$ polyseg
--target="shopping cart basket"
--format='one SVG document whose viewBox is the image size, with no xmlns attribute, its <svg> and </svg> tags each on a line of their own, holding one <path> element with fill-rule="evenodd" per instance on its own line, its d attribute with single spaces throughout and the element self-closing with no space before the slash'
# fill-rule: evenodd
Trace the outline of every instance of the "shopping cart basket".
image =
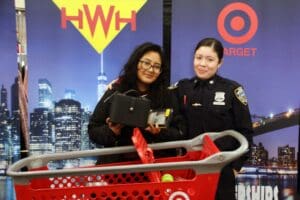
<svg viewBox="0 0 300 200">
<path fill-rule="evenodd" d="M 134 134 L 133 139 L 135 145 L 129 146 L 98 149 L 93 150 L 77 151 L 34 156 L 30 156 L 15 163 L 8 168 L 7 174 L 13 178 L 17 200 L 55 200 L 67 199 L 82 200 L 202 200 L 213 200 L 215 196 L 220 171 L 224 165 L 236 159 L 246 152 L 248 148 L 248 143 L 245 137 L 233 130 L 228 130 L 223 132 L 211 133 L 206 133 L 189 140 L 185 140 L 151 144 L 147 144 L 138 134 Z M 119 154 L 137 152 L 142 159 L 131 161 L 75 168 L 55 169 L 51 170 L 46 167 L 50 161 L 55 161 L 95 156 L 99 156 Z M 240 147 L 233 151 L 220 152 L 213 142 L 216 139 L 225 136 L 229 136 L 233 137 L 239 141 Z M 172 149 L 175 148 L 184 148 L 187 152 L 182 156 L 155 158 L 152 153 L 152 150 L 157 150 Z M 160 179 L 167 173 L 172 178 L 167 181 Z M 23 171 L 24 167 L 29 170 Z M 139 132 L 137 128 L 134 132 Z"/>
</svg>

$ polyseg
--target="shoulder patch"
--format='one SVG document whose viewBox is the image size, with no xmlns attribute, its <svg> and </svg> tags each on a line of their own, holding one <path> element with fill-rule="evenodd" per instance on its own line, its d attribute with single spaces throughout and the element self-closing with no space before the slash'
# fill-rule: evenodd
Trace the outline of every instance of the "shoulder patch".
<svg viewBox="0 0 300 200">
<path fill-rule="evenodd" d="M 234 92 L 236 97 L 242 104 L 247 105 L 248 103 L 246 95 L 242 87 L 241 86 L 237 88 L 234 90 Z"/>
</svg>

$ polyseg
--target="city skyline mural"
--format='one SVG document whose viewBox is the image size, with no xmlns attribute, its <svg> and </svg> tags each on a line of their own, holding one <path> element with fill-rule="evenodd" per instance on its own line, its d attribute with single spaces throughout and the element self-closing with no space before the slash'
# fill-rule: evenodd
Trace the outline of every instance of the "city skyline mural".
<svg viewBox="0 0 300 200">
<path fill-rule="evenodd" d="M 26 9 L 19 13 L 22 17 L 26 17 L 26 33 L 25 46 L 18 41 L 20 34 L 16 29 L 16 12 L 12 1 L 0 1 L 0 55 L 2 59 L 0 78 L 1 101 L 0 110 L 0 199 L 14 199 L 13 183 L 10 178 L 5 176 L 7 167 L 20 158 L 20 123 L 18 101 L 18 63 L 22 58 L 28 62 L 28 91 L 29 145 L 30 155 L 93 149 L 97 147 L 88 139 L 87 128 L 89 118 L 97 102 L 104 92 L 108 84 L 118 76 L 131 51 L 140 43 L 147 41 L 163 44 L 163 1 L 146 1 L 136 14 L 136 30 L 132 29 L 132 24 L 127 24 L 113 40 L 99 53 L 71 22 L 66 20 L 66 26 L 62 29 L 62 12 L 53 1 L 43 0 L 26 0 Z M 251 7 L 255 12 L 257 19 L 249 17 L 247 11 L 237 9 L 225 19 L 223 29 L 227 29 L 228 33 L 236 36 L 246 34 L 247 28 L 239 33 L 229 25 L 231 20 L 235 15 L 241 16 L 248 27 L 257 20 L 257 30 L 250 40 L 241 44 L 236 44 L 226 38 L 218 25 L 224 6 L 234 6 L 235 1 L 226 1 L 216 0 L 212 7 L 211 1 L 177 1 L 172 3 L 171 72 L 171 84 L 183 78 L 193 77 L 192 66 L 192 55 L 194 47 L 199 40 L 208 36 L 216 37 L 222 41 L 225 47 L 225 56 L 224 63 L 220 70 L 220 74 L 243 84 L 248 98 L 255 134 L 251 157 L 239 175 L 236 188 L 238 200 L 251 199 L 258 199 L 262 200 L 295 198 L 297 181 L 297 156 L 299 152 L 299 125 L 300 101 L 298 93 L 300 69 L 296 60 L 300 47 L 296 45 L 298 39 L 295 33 L 300 31 L 300 26 L 296 26 L 299 15 L 300 3 L 295 0 L 288 1 L 284 5 L 277 0 L 267 7 L 258 2 L 238 1 Z M 96 158 L 77 159 L 53 163 L 50 168 L 62 168 L 94 164 Z M 284 28 L 276 28 L 278 23 Z M 265 15 L 266 10 L 271 14 Z"/>
</svg>

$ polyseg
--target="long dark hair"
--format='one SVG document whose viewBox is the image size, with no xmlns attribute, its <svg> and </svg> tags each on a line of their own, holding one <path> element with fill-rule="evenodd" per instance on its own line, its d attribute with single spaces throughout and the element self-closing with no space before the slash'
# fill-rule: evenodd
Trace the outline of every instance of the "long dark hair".
<svg viewBox="0 0 300 200">
<path fill-rule="evenodd" d="M 138 81 L 137 72 L 137 67 L 140 59 L 148 52 L 152 51 L 158 53 L 161 59 L 161 72 L 156 81 L 151 84 L 147 92 L 152 102 L 154 107 L 161 107 L 164 103 L 164 95 L 167 88 L 169 84 L 169 69 L 166 63 L 163 50 L 160 45 L 153 43 L 149 42 L 145 42 L 135 48 L 129 57 L 123 68 L 120 73 L 119 90 L 123 92 L 132 89 L 137 89 L 137 79 Z"/>
</svg>

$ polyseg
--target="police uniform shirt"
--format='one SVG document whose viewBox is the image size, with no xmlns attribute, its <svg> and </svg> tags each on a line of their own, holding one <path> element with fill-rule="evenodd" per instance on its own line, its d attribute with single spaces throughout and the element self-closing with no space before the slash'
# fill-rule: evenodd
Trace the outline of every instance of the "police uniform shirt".
<svg viewBox="0 0 300 200">
<path fill-rule="evenodd" d="M 201 80 L 197 78 L 187 79 L 183 80 L 178 83 L 175 91 L 180 111 L 184 115 L 188 130 L 187 131 L 187 135 L 188 139 L 206 132 L 219 132 L 229 129 L 233 129 L 244 135 L 251 144 L 253 130 L 246 95 L 241 85 L 234 81 L 216 75 L 208 80 Z M 227 165 L 222 169 L 216 194 L 216 200 L 231 200 L 235 199 L 235 179 L 232 168 L 239 171 L 249 154 L 249 151 L 247 154 Z M 238 149 L 239 143 L 231 137 L 223 137 L 215 141 L 215 142 L 221 151 L 232 150 Z"/>
<path fill-rule="evenodd" d="M 208 80 L 201 80 L 197 78 L 185 79 L 179 82 L 177 86 L 177 98 L 179 102 L 179 108 L 186 118 L 188 130 L 187 132 L 188 138 L 192 138 L 202 133 L 209 132 L 217 132 L 229 129 L 234 129 L 249 138 L 252 133 L 252 125 L 247 100 L 245 93 L 241 85 L 234 81 L 215 75 L 214 77 Z"/>
</svg>

